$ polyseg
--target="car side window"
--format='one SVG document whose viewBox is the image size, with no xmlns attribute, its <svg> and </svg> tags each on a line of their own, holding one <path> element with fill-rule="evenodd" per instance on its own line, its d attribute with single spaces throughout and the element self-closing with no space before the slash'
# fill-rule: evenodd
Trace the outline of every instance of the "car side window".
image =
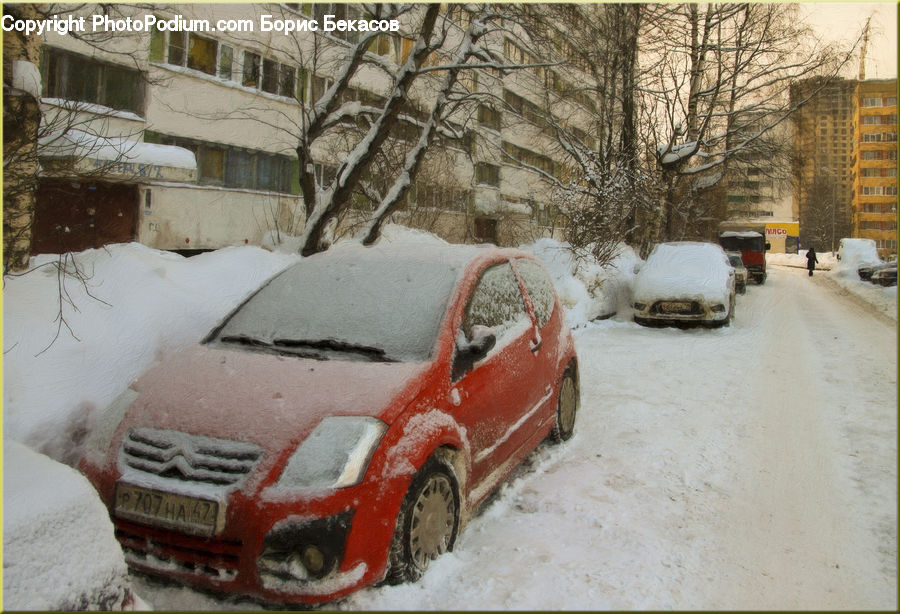
<svg viewBox="0 0 900 614">
<path fill-rule="evenodd" d="M 487 326 L 493 329 L 495 335 L 499 339 L 519 322 L 528 321 L 524 300 L 519 288 L 518 283 L 509 263 L 491 266 L 483 272 L 468 302 L 463 325 L 463 332 L 471 338 L 472 326 L 479 325 Z"/>
<path fill-rule="evenodd" d="M 546 270 L 537 262 L 520 257 L 516 262 L 516 266 L 523 280 L 534 305 L 535 313 L 539 326 L 543 327 L 549 320 L 553 312 L 555 301 L 554 286 Z"/>
</svg>

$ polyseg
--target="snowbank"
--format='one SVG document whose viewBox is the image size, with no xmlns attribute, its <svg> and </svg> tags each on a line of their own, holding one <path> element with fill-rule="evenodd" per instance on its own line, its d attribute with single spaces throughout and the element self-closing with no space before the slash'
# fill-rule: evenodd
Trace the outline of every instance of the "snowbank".
<svg viewBox="0 0 900 614">
<path fill-rule="evenodd" d="M 15 442 L 4 441 L 3 605 L 5 609 L 52 610 L 101 610 L 133 608 L 134 601 L 123 553 L 116 539 L 107 510 L 86 478 L 75 470 Z"/>
<path fill-rule="evenodd" d="M 68 271 L 74 272 L 73 262 L 86 277 L 84 282 L 58 275 L 57 256 L 38 256 L 32 264 L 39 269 L 19 277 L 6 277 L 4 293 L 4 438 L 19 441 L 60 461 L 73 465 L 80 454 L 80 444 L 96 415 L 157 358 L 199 340 L 226 313 L 266 279 L 296 260 L 298 256 L 271 253 L 256 247 L 227 248 L 188 259 L 133 243 L 80 252 L 67 262 Z M 66 323 L 57 320 L 60 311 Z"/>
<path fill-rule="evenodd" d="M 576 328 L 596 319 L 609 317 L 630 304 L 631 287 L 633 283 L 635 263 L 642 262 L 632 248 L 623 244 L 619 247 L 619 253 L 612 263 L 602 266 L 590 259 L 580 259 L 576 257 L 570 245 L 548 238 L 543 238 L 532 244 L 522 246 L 523 250 L 532 253 L 544 263 L 552 277 L 561 302 L 566 310 L 566 317 L 570 327 Z"/>
</svg>

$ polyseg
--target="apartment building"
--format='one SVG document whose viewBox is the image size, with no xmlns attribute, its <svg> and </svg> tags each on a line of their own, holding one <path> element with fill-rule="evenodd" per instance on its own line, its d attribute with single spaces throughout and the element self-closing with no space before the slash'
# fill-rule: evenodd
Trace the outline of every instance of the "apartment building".
<svg viewBox="0 0 900 614">
<path fill-rule="evenodd" d="M 726 223 L 732 227 L 743 225 L 749 228 L 765 225 L 767 238 L 773 253 L 796 253 L 798 246 L 798 209 L 793 199 L 790 166 L 785 157 L 785 152 L 789 150 L 792 136 L 790 126 L 783 124 L 771 130 L 753 146 L 731 159 L 725 182 Z M 767 119 L 745 115 L 738 115 L 734 122 L 740 127 L 735 133 L 736 139 L 742 140 L 758 133 Z"/>
<path fill-rule="evenodd" d="M 796 210 L 800 224 L 800 244 L 805 247 L 815 240 L 825 238 L 830 244 L 817 246 L 819 250 L 830 249 L 831 234 L 838 233 L 840 221 L 849 217 L 853 193 L 852 165 L 850 156 L 852 148 L 854 80 L 840 79 L 827 82 L 817 77 L 792 84 L 790 92 L 792 105 L 801 105 L 794 115 L 794 158 L 791 165 L 793 174 L 793 206 Z"/>
<path fill-rule="evenodd" d="M 340 65 L 340 41 L 353 41 L 354 33 L 316 31 L 287 36 L 277 31 L 193 31 L 190 25 L 202 22 L 260 23 L 262 14 L 297 20 L 333 15 L 338 19 L 361 17 L 363 8 L 344 4 L 160 4 L 118 8 L 138 19 L 149 13 L 161 21 L 181 20 L 181 29 L 114 32 L 98 44 L 54 32 L 45 34 L 41 67 L 45 124 L 59 127 L 41 138 L 43 176 L 37 196 L 34 252 L 76 250 L 111 242 L 136 240 L 157 249 L 198 250 L 241 244 L 263 244 L 274 234 L 300 234 L 306 217 L 299 187 L 296 131 L 304 125 L 303 109 L 320 99 Z M 402 210 L 395 215 L 398 222 L 426 228 L 450 240 L 514 244 L 559 230 L 560 211 L 553 205 L 549 177 L 566 172 L 542 110 L 550 106 L 589 142 L 593 102 L 572 85 L 585 77 L 569 65 L 505 72 L 485 67 L 463 73 L 465 85 L 485 98 L 472 115 L 453 118 L 464 138 L 441 138 Z M 391 81 L 383 72 L 364 69 L 355 78 L 344 102 L 382 104 Z M 406 59 L 415 37 L 401 25 L 399 32 L 383 33 L 367 51 L 399 64 Z M 348 148 L 337 137 L 318 143 L 312 152 L 318 179 L 331 180 Z M 408 95 L 403 114 L 409 119 L 391 138 L 400 143 L 414 138 L 414 123 L 433 94 L 422 86 Z M 512 34 L 491 41 L 511 62 L 538 62 Z M 340 220 L 339 230 L 351 232 L 367 214 L 367 204 L 361 203 Z M 75 9 L 89 15 L 100 10 L 90 5 Z"/>
<path fill-rule="evenodd" d="M 853 97 L 853 123 L 851 160 L 853 185 L 852 208 L 852 236 L 875 240 L 881 256 L 897 255 L 897 204 L 898 200 L 897 161 L 898 140 L 897 79 L 862 80 L 856 86 Z"/>
</svg>

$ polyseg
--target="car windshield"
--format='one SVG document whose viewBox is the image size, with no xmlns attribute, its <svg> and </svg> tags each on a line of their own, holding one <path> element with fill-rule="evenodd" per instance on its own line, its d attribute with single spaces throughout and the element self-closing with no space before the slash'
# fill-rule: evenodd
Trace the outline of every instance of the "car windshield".
<svg viewBox="0 0 900 614">
<path fill-rule="evenodd" d="M 385 361 L 423 361 L 428 359 L 435 343 L 446 306 L 462 266 L 438 261 L 395 260 L 373 254 L 369 257 L 313 257 L 290 268 L 274 278 L 240 307 L 209 339 L 210 343 L 240 345 L 253 349 L 325 359 L 355 359 Z"/>
</svg>

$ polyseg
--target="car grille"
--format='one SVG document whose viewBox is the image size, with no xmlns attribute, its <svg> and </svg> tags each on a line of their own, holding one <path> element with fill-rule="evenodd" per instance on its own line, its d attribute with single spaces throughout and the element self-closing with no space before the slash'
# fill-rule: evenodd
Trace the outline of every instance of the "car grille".
<svg viewBox="0 0 900 614">
<path fill-rule="evenodd" d="M 228 486 L 240 483 L 249 475 L 262 455 L 262 449 L 252 444 L 188 434 L 176 431 L 145 428 L 131 430 L 123 442 L 121 459 L 127 466 L 140 471 L 185 482 L 194 482 Z"/>
<path fill-rule="evenodd" d="M 115 518 L 115 534 L 122 547 L 127 562 L 137 567 L 155 571 L 188 573 L 221 581 L 229 581 L 235 578 L 238 572 L 240 551 L 244 543 L 240 541 L 212 540 L 192 537 L 137 525 Z"/>
</svg>

